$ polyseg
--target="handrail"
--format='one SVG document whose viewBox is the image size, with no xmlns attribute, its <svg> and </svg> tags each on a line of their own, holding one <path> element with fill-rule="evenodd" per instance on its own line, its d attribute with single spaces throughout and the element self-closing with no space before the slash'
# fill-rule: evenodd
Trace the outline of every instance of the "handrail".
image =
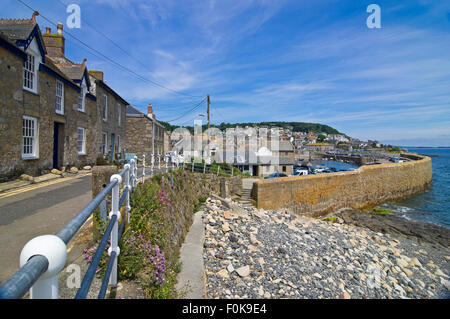
<svg viewBox="0 0 450 319">
<path fill-rule="evenodd" d="M 108 237 L 110 235 L 114 225 L 117 219 L 117 215 L 113 215 L 107 228 L 103 236 L 90 265 L 84 277 L 80 287 L 76 294 L 75 299 L 84 299 L 86 296 L 92 283 L 97 268 L 99 264 L 107 243 Z"/>
<path fill-rule="evenodd" d="M 81 227 L 98 206 L 109 193 L 117 183 L 117 180 L 115 180 L 108 184 L 88 205 L 74 218 L 56 235 L 59 237 L 67 244 Z"/>
<path fill-rule="evenodd" d="M 0 288 L 0 299 L 17 299 L 22 297 L 30 290 L 30 298 L 58 298 L 58 279 L 59 273 L 64 267 L 67 255 L 67 245 L 104 199 L 110 194 L 112 195 L 110 221 L 89 267 L 84 277 L 80 288 L 77 292 L 76 298 L 85 298 L 92 283 L 95 273 L 104 251 L 109 235 L 111 241 L 111 245 L 108 251 L 109 259 L 101 289 L 98 297 L 104 299 L 108 284 L 117 286 L 117 259 L 120 254 L 119 242 L 122 236 L 126 222 L 130 217 L 130 198 L 132 190 L 137 186 L 137 181 L 142 178 L 143 183 L 146 177 L 146 168 L 150 168 L 150 177 L 154 173 L 156 158 L 158 159 L 158 168 L 161 173 L 161 155 L 151 154 L 150 159 L 150 165 L 146 164 L 146 155 L 141 156 L 142 165 L 137 165 L 139 159 L 136 155 L 118 174 L 112 176 L 109 184 L 104 188 L 70 221 L 55 236 L 51 235 L 37 237 L 28 242 L 22 251 L 21 258 L 21 268 L 5 283 Z M 170 158 L 166 156 L 162 159 L 166 163 L 165 172 L 179 168 L 187 168 L 184 164 L 180 165 L 170 162 Z M 126 217 L 122 218 L 119 228 L 118 223 L 120 219 L 120 208 L 125 204 Z M 121 195 L 119 187 L 124 181 L 124 188 Z M 137 169 L 142 169 L 142 174 L 138 176 Z M 27 247 L 27 251 L 22 262 L 22 255 Z M 57 267 L 53 266 L 56 262 Z M 44 253 L 40 253 L 41 249 Z"/>
<path fill-rule="evenodd" d="M 41 275 L 47 271 L 49 263 L 48 259 L 44 256 L 40 255 L 35 255 L 28 260 L 24 266 L 19 269 L 5 284 L 0 287 L 0 299 L 19 299 L 26 294 L 26 293 L 33 285 L 37 281 Z"/>
</svg>

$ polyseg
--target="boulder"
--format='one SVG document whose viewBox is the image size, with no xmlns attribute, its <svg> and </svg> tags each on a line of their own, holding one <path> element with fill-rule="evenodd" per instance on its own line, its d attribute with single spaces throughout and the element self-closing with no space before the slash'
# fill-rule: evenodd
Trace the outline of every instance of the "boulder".
<svg viewBox="0 0 450 319">
<path fill-rule="evenodd" d="M 19 178 L 19 179 L 25 181 L 29 181 L 31 182 L 35 179 L 31 176 L 26 174 L 22 174 Z"/>
<path fill-rule="evenodd" d="M 84 165 L 83 170 L 92 170 L 92 167 L 90 166 L 85 166 Z"/>
<path fill-rule="evenodd" d="M 76 167 L 71 167 L 70 169 L 70 173 L 72 173 L 77 174 L 78 172 L 78 168 Z"/>
<path fill-rule="evenodd" d="M 57 169 L 53 169 L 52 168 L 51 173 L 57 175 L 62 175 L 62 171 L 61 171 Z"/>
</svg>

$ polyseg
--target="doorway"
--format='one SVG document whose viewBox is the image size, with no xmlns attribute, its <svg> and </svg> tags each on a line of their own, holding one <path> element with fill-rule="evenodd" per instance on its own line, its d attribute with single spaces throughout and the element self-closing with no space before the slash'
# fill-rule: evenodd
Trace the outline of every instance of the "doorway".
<svg viewBox="0 0 450 319">
<path fill-rule="evenodd" d="M 58 169 L 62 166 L 64 149 L 64 125 L 60 123 L 56 122 L 54 122 L 54 131 L 53 152 L 53 168 Z"/>
</svg>

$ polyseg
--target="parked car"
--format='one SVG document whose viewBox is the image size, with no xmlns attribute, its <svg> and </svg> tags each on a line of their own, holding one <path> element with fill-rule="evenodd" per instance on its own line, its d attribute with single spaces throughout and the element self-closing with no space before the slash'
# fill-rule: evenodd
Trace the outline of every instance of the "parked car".
<svg viewBox="0 0 450 319">
<path fill-rule="evenodd" d="M 310 172 L 306 169 L 298 169 L 291 175 L 289 176 L 307 176 L 309 173 Z"/>
<path fill-rule="evenodd" d="M 264 178 L 266 179 L 274 178 L 285 177 L 289 177 L 286 174 L 282 173 L 274 173 L 266 177 Z"/>
<path fill-rule="evenodd" d="M 392 157 L 394 158 L 390 158 L 389 161 L 393 163 L 401 163 L 405 161 L 397 157 Z"/>
</svg>

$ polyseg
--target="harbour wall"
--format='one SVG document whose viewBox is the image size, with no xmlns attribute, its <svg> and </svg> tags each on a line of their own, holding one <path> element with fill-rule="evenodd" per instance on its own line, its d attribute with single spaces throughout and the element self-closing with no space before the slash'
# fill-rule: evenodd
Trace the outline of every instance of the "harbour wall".
<svg viewBox="0 0 450 319">
<path fill-rule="evenodd" d="M 372 207 L 388 201 L 398 200 L 425 191 L 432 184 L 432 165 L 430 157 L 409 153 L 400 155 L 412 160 L 401 163 L 393 163 L 361 166 L 356 171 L 341 172 L 303 176 L 260 180 L 254 183 L 252 194 L 257 208 L 272 210 L 283 208 L 293 209 L 296 213 L 315 216 L 320 216 L 343 208 L 362 209 Z"/>
</svg>

